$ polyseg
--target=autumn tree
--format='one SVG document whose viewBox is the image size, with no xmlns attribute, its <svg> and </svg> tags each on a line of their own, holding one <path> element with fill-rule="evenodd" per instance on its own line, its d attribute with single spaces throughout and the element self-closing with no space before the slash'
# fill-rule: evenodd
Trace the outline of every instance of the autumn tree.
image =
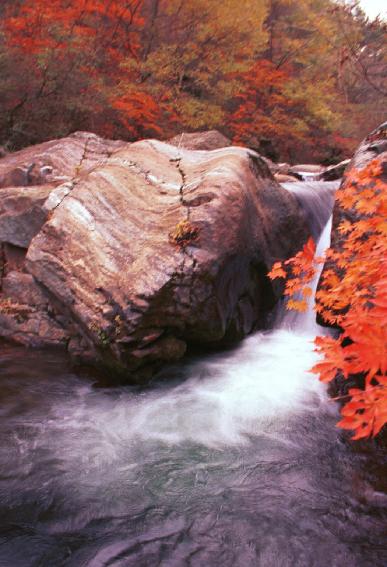
<svg viewBox="0 0 387 567">
<path fill-rule="evenodd" d="M 385 119 L 385 108 L 387 93 L 387 23 L 382 20 L 369 21 L 358 7 L 358 3 L 354 2 L 352 7 L 346 4 L 344 8 L 339 6 L 333 9 L 337 25 L 337 61 L 336 66 L 337 88 L 340 98 L 338 102 L 338 109 L 342 117 L 340 128 L 342 134 L 358 139 L 363 137 L 370 128 L 374 128 Z"/>
<path fill-rule="evenodd" d="M 266 59 L 268 86 L 262 79 L 255 66 L 243 78 L 244 89 L 238 98 L 239 106 L 233 109 L 231 132 L 236 141 L 242 137 L 245 144 L 260 147 L 260 140 L 270 139 L 281 157 L 293 161 L 300 160 L 308 146 L 308 160 L 327 162 L 337 161 L 351 154 L 360 138 L 380 121 L 380 109 L 384 102 L 382 85 L 385 80 L 385 49 L 380 38 L 385 37 L 383 22 L 369 22 L 360 10 L 345 3 L 339 3 L 322 0 L 270 0 L 264 25 L 267 35 L 266 44 L 260 55 L 261 65 Z M 275 87 L 272 83 L 272 102 L 265 96 L 276 72 L 282 73 L 282 78 L 278 73 Z M 371 89 L 367 76 L 378 85 L 379 91 Z M 252 84 L 256 75 L 256 85 Z"/>
<path fill-rule="evenodd" d="M 324 0 L 313 2 L 309 0 L 269 0 L 267 15 L 264 23 L 267 34 L 267 40 L 262 55 L 260 65 L 264 64 L 268 72 L 268 84 L 266 85 L 261 73 L 256 74 L 257 66 L 252 67 L 250 80 L 245 76 L 244 81 L 248 88 L 239 97 L 240 106 L 233 112 L 232 132 L 236 140 L 240 139 L 242 130 L 245 144 L 250 145 L 249 137 L 259 141 L 254 145 L 260 148 L 260 142 L 269 138 L 280 156 L 284 159 L 295 161 L 305 152 L 305 145 L 309 144 L 309 159 L 320 160 L 330 158 L 326 153 L 327 147 L 333 144 L 332 136 L 338 127 L 337 115 L 332 110 L 336 96 L 334 79 L 330 71 L 325 73 L 325 59 L 331 59 L 332 47 L 321 32 L 321 20 L 329 27 L 327 10 L 331 3 Z M 249 107 L 250 121 L 243 117 Z M 255 75 L 257 79 L 255 87 L 251 83 Z"/>
<path fill-rule="evenodd" d="M 243 73 L 238 73 L 243 86 L 242 90 L 234 97 L 232 102 L 233 110 L 230 115 L 228 126 L 235 144 L 249 146 L 273 159 L 278 159 L 279 155 L 288 157 L 291 152 L 295 150 L 298 144 L 307 142 L 302 132 L 297 131 L 297 116 L 301 110 L 299 102 L 286 96 L 286 85 L 290 78 L 285 70 L 276 68 L 271 61 L 263 59 L 258 61 Z M 270 143 L 270 148 L 265 147 L 266 143 Z M 294 121 L 290 120 L 293 115 Z"/>
<path fill-rule="evenodd" d="M 163 125 L 163 130 L 167 136 L 181 129 L 193 130 L 217 127 L 223 129 L 227 118 L 227 102 L 241 87 L 240 77 L 236 75 L 236 71 L 247 70 L 253 62 L 256 52 L 263 48 L 265 37 L 263 25 L 266 11 L 264 3 L 249 0 L 244 3 L 244 12 L 240 8 L 240 2 L 233 0 L 222 2 L 215 0 L 198 0 L 194 1 L 170 0 L 149 0 L 144 6 L 145 24 L 142 31 L 140 56 L 139 60 L 128 62 L 139 70 L 142 84 L 162 108 L 166 109 L 167 117 Z M 250 17 L 244 17 L 247 11 Z"/>
<path fill-rule="evenodd" d="M 141 7 L 141 0 L 104 2 L 96 0 L 84 0 L 80 2 L 69 2 L 65 0 L 54 0 L 48 3 L 40 0 L 26 0 L 5 9 L 1 39 L 1 59 L 6 85 L 2 85 L 3 112 L 1 125 L 4 140 L 19 146 L 21 138 L 28 143 L 56 135 L 63 135 L 75 129 L 104 130 L 112 131 L 111 124 L 119 123 L 120 115 L 115 112 L 113 92 L 122 75 L 120 64 L 123 57 L 135 57 L 139 48 L 138 33 L 142 23 L 139 11 Z"/>
</svg>

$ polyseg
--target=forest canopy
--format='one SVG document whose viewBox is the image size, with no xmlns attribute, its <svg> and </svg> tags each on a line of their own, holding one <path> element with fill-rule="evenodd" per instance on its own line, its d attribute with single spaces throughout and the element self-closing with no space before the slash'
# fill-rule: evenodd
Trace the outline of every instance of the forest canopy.
<svg viewBox="0 0 387 567">
<path fill-rule="evenodd" d="M 8 151 L 80 130 L 88 130 L 107 137 L 135 140 L 144 137 L 168 138 L 183 131 L 218 129 L 237 144 L 250 146 L 276 160 L 334 162 L 349 156 L 362 137 L 382 121 L 386 94 L 386 23 L 379 19 L 369 21 L 356 2 L 324 0 L 133 0 L 3 0 L 0 9 L 0 143 Z"/>
</svg>

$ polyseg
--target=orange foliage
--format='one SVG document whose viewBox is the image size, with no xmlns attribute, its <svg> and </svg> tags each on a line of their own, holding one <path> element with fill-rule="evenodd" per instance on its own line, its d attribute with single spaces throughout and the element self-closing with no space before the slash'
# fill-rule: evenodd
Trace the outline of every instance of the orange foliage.
<svg viewBox="0 0 387 567">
<path fill-rule="evenodd" d="M 337 136 L 332 136 L 323 124 L 314 116 L 302 87 L 296 80 L 297 72 L 295 68 L 289 64 L 280 68 L 271 61 L 261 58 L 256 61 L 248 70 L 237 75 L 243 87 L 234 99 L 228 125 L 233 139 L 234 144 L 253 147 L 261 153 L 267 153 L 267 142 L 274 153 L 270 156 L 276 161 L 279 155 L 293 162 L 294 156 L 305 151 L 306 143 L 312 156 L 320 160 L 327 148 L 341 152 L 349 148 L 353 152 L 353 144 L 343 144 L 343 140 Z M 325 113 L 321 112 L 320 118 Z"/>
<path fill-rule="evenodd" d="M 112 108 L 119 110 L 119 120 L 125 128 L 128 135 L 135 139 L 138 136 L 153 135 L 162 136 L 162 131 L 157 124 L 159 118 L 160 108 L 150 95 L 144 92 L 130 92 L 120 97 L 112 97 L 111 102 Z"/>
<path fill-rule="evenodd" d="M 354 430 L 353 440 L 376 435 L 387 421 L 387 212 L 387 184 L 383 178 L 383 164 L 380 158 L 376 158 L 360 170 L 353 169 L 346 177 L 335 198 L 342 209 L 353 213 L 337 227 L 344 239 L 338 249 L 328 249 L 324 256 L 329 265 L 323 272 L 319 290 L 316 294 L 316 311 L 330 324 L 338 325 L 341 330 L 339 338 L 316 337 L 316 350 L 324 358 L 314 366 L 312 371 L 320 376 L 320 381 L 329 382 L 340 372 L 344 378 L 355 375 L 364 377 L 364 389 L 352 388 L 348 394 L 349 399 L 341 411 L 343 418 L 338 424 L 342 428 Z M 293 298 L 313 277 L 315 270 L 311 242 L 301 252 L 283 264 L 290 278 L 286 283 L 285 294 Z M 268 276 L 272 278 L 285 277 L 282 264 L 276 263 Z M 288 304 L 291 308 L 304 310 L 304 304 L 297 299 L 292 299 Z"/>
<path fill-rule="evenodd" d="M 93 123 L 87 126 L 98 130 L 102 133 L 115 133 L 120 126 L 125 135 L 133 139 L 146 135 L 161 135 L 158 125 L 160 109 L 152 96 L 141 88 L 136 65 L 129 65 L 128 60 L 137 61 L 140 48 L 140 33 L 144 23 L 141 11 L 143 0 L 80 0 L 76 2 L 65 0 L 24 0 L 18 8 L 11 6 L 4 19 L 3 26 L 8 45 L 30 59 L 36 80 L 35 91 L 18 97 L 27 100 L 23 105 L 32 104 L 40 98 L 45 99 L 64 92 L 67 85 L 71 85 L 71 92 L 75 93 L 72 101 L 69 97 L 69 115 L 73 114 L 76 107 L 85 116 L 92 116 Z M 123 87 L 126 83 L 132 85 L 129 93 Z M 19 99 L 15 99 L 10 106 L 16 106 Z"/>
<path fill-rule="evenodd" d="M 284 86 L 289 77 L 285 71 L 277 69 L 273 63 L 262 58 L 256 62 L 251 69 L 240 75 L 244 88 L 235 99 L 236 107 L 230 118 L 230 128 L 233 133 L 233 141 L 237 144 L 249 144 L 254 137 L 260 138 L 264 132 L 265 137 L 283 145 L 289 143 L 289 139 L 295 144 L 294 127 L 289 124 L 289 112 L 295 109 L 296 103 L 289 100 L 284 91 Z"/>
<path fill-rule="evenodd" d="M 5 30 L 10 33 L 9 42 L 30 52 L 38 52 L 45 48 L 65 48 L 71 39 L 98 40 L 99 47 L 108 48 L 113 51 L 118 51 L 128 50 L 134 54 L 138 48 L 138 39 L 135 26 L 141 25 L 142 21 L 138 14 L 143 0 L 131 0 L 122 2 L 121 0 L 81 0 L 73 3 L 66 0 L 25 0 L 15 12 L 13 8 L 5 23 Z"/>
<path fill-rule="evenodd" d="M 296 254 L 296 256 L 282 263 L 277 261 L 273 266 L 271 271 L 268 275 L 272 279 L 289 277 L 286 282 L 285 286 L 284 295 L 288 297 L 287 305 L 287 309 L 294 309 L 302 312 L 307 310 L 308 305 L 305 298 L 309 297 L 312 293 L 311 287 L 305 285 L 306 282 L 310 282 L 315 274 L 314 260 L 315 248 L 315 243 L 311 237 L 301 251 Z M 301 293 L 302 299 L 298 297 Z"/>
</svg>

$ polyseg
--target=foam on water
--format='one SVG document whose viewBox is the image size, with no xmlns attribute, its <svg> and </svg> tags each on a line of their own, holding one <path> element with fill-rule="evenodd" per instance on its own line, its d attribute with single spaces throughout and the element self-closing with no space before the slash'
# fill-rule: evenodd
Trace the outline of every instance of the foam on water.
<svg viewBox="0 0 387 567">
<path fill-rule="evenodd" d="M 69 405 L 60 400 L 52 408 L 52 414 L 47 423 L 52 451 L 59 444 L 61 452 L 66 445 L 65 454 L 71 457 L 72 453 L 90 455 L 90 446 L 94 456 L 98 461 L 114 459 L 114 453 L 117 443 L 127 445 L 157 441 L 169 444 L 181 444 L 187 442 L 213 447 L 245 443 L 251 435 L 261 434 L 274 435 L 284 423 L 289 415 L 315 410 L 326 401 L 324 389 L 315 378 L 306 371 L 315 363 L 312 340 L 303 335 L 283 330 L 259 333 L 245 341 L 241 348 L 222 356 L 216 355 L 203 362 L 193 363 L 184 369 L 190 378 L 177 386 L 152 390 L 139 394 L 133 394 L 122 389 L 120 395 L 110 390 L 94 392 L 86 387 L 79 388 L 77 401 L 72 400 Z"/>
</svg>

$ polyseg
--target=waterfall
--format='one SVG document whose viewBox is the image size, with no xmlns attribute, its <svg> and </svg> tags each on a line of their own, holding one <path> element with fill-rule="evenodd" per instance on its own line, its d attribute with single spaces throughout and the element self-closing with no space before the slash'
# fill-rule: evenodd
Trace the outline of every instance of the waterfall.
<svg viewBox="0 0 387 567">
<path fill-rule="evenodd" d="M 265 434 L 271 435 L 290 416 L 306 412 L 325 402 L 325 391 L 316 378 L 308 373 L 316 359 L 312 342 L 318 332 L 312 300 L 306 313 L 285 312 L 283 307 L 279 309 L 274 330 L 255 333 L 233 350 L 192 360 L 173 369 L 168 368 L 159 376 L 159 388 L 151 388 L 140 395 L 124 396 L 125 403 L 121 403 L 113 396 L 97 397 L 91 395 L 91 400 L 98 400 L 98 404 L 86 402 L 84 398 L 90 399 L 89 389 L 81 388 L 77 405 L 77 415 L 75 421 L 73 404 L 54 404 L 55 415 L 53 429 L 57 429 L 55 440 L 65 434 L 62 444 L 71 443 L 67 454 L 79 457 L 93 445 L 92 451 L 104 458 L 110 451 L 110 440 L 116 439 L 123 443 L 146 442 L 161 442 L 171 444 L 193 443 L 216 447 L 247 443 L 250 435 Z M 321 254 L 329 244 L 330 219 L 336 183 L 301 182 L 284 184 L 285 188 L 293 193 L 303 207 L 313 235 L 318 240 L 317 253 Z M 320 274 L 316 274 L 313 285 L 315 289 Z M 104 431 L 103 438 L 98 435 L 100 430 Z M 86 431 L 81 422 L 88 424 Z M 67 434 L 74 427 L 73 435 Z"/>
<path fill-rule="evenodd" d="M 325 334 L 329 331 L 317 325 L 316 320 L 316 314 L 314 308 L 314 298 L 323 265 L 321 264 L 316 266 L 316 272 L 312 281 L 308 284 L 312 291 L 312 295 L 307 298 L 308 308 L 306 312 L 286 311 L 285 300 L 283 300 L 279 308 L 278 308 L 275 327 L 283 328 L 310 335 L 317 334 Z M 324 253 L 330 245 L 330 235 L 331 231 L 332 217 L 330 217 L 324 228 L 320 237 L 317 242 L 315 257 L 322 257 Z"/>
<path fill-rule="evenodd" d="M 314 181 L 300 182 L 283 183 L 282 186 L 296 197 L 304 211 L 309 225 L 312 236 L 317 243 L 332 213 L 335 190 L 341 185 L 339 181 L 328 182 Z"/>
<path fill-rule="evenodd" d="M 330 237 L 332 221 L 332 211 L 335 192 L 340 183 L 338 182 L 315 182 L 290 183 L 284 183 L 283 187 L 295 195 L 305 212 L 310 228 L 311 233 L 316 243 L 316 257 L 322 257 L 325 251 L 330 246 Z M 314 298 L 323 265 L 321 264 L 316 266 L 316 273 L 312 281 L 309 285 L 312 290 L 312 295 L 308 299 L 308 308 L 306 312 L 302 313 L 294 311 L 286 311 L 284 299 L 278 308 L 274 325 L 277 328 L 283 328 L 310 335 L 323 334 L 328 333 L 327 329 L 323 329 L 316 324 L 316 315 L 314 309 Z"/>
</svg>

